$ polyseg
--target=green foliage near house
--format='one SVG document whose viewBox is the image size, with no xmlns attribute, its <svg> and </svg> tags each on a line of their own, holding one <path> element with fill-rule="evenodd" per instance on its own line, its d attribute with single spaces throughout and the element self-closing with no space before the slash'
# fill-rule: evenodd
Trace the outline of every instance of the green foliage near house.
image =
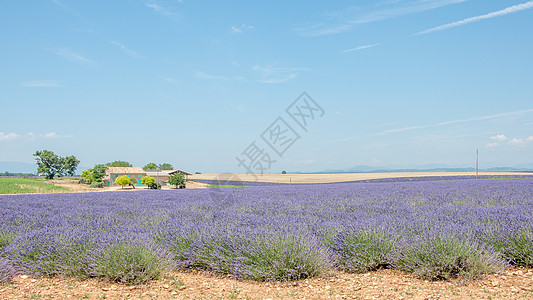
<svg viewBox="0 0 533 300">
<path fill-rule="evenodd" d="M 103 188 L 104 186 L 103 182 L 99 181 L 94 181 L 90 184 L 90 188 Z"/>
<path fill-rule="evenodd" d="M 176 186 L 176 188 L 178 188 L 182 186 L 185 186 L 185 178 L 184 174 L 178 172 L 169 177 L 168 182 L 170 184 Z"/>
<path fill-rule="evenodd" d="M 67 175 L 73 176 L 75 173 L 75 171 L 80 162 L 75 156 L 60 157 L 53 152 L 46 150 L 41 151 L 37 151 L 34 155 L 36 160 L 37 166 L 37 173 L 45 175 L 46 179 L 52 179 L 56 176 L 60 177 Z"/>
<path fill-rule="evenodd" d="M 132 164 L 128 162 L 124 161 L 116 161 L 105 164 L 108 167 L 132 167 Z"/>
<path fill-rule="evenodd" d="M 131 177 L 129 178 L 130 182 L 130 186 L 132 186 L 135 190 L 135 187 L 137 183 L 137 179 L 135 177 Z"/>
<path fill-rule="evenodd" d="M 143 170 L 173 170 L 173 166 L 171 164 L 167 163 L 157 164 L 152 162 L 147 164 L 143 167 Z"/>
<path fill-rule="evenodd" d="M 80 176 L 81 179 L 83 179 L 83 181 L 90 184 L 91 183 L 94 181 L 93 171 L 92 169 L 89 169 L 82 171 L 82 174 Z"/>
<path fill-rule="evenodd" d="M 120 176 L 115 179 L 115 183 L 116 183 L 122 186 L 122 188 L 126 185 L 132 184 L 131 183 L 130 178 L 127 177 L 129 176 L 123 175 L 121 176 Z"/>
<path fill-rule="evenodd" d="M 171 164 L 167 163 L 164 163 L 159 165 L 159 170 L 173 170 L 173 166 Z"/>
<path fill-rule="evenodd" d="M 96 164 L 93 168 L 92 170 L 94 179 L 96 181 L 100 181 L 104 178 L 106 169 L 107 169 L 107 166 L 103 164 Z"/>
<path fill-rule="evenodd" d="M 146 176 L 141 179 L 142 184 L 143 184 L 147 185 L 149 189 L 160 189 L 161 187 L 161 185 L 155 182 L 155 178 L 154 178 L 150 176 Z"/>
<path fill-rule="evenodd" d="M 149 176 L 144 176 L 146 177 L 142 177 L 141 182 L 143 184 L 149 186 L 155 183 L 155 179 L 153 177 Z"/>
<path fill-rule="evenodd" d="M 89 183 L 96 182 L 101 182 L 103 178 L 105 175 L 106 166 L 102 164 L 96 164 L 92 169 L 88 169 L 83 171 L 80 177 L 82 179 L 80 183 L 84 183 L 85 182 L 91 184 Z"/>
<path fill-rule="evenodd" d="M 158 165 L 155 163 L 152 162 L 147 164 L 143 167 L 143 170 L 156 170 L 158 169 Z"/>
</svg>

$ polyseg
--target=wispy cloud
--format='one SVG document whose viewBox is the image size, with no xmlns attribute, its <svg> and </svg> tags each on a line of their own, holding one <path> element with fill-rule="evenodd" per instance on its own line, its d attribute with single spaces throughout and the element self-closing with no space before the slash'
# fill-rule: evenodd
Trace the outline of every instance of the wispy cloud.
<svg viewBox="0 0 533 300">
<path fill-rule="evenodd" d="M 239 26 L 233 26 L 231 27 L 231 31 L 234 33 L 242 33 L 246 31 L 250 31 L 255 29 L 255 27 L 250 25 L 242 24 Z"/>
<path fill-rule="evenodd" d="M 495 140 L 497 142 L 504 142 L 508 139 L 505 135 L 501 134 L 498 135 L 490 137 L 490 139 Z"/>
<path fill-rule="evenodd" d="M 533 8 L 533 1 L 529 1 L 524 3 L 508 7 L 497 11 L 482 15 L 468 18 L 458 21 L 439 26 L 435 27 L 416 33 L 417 35 L 421 35 L 431 33 L 448 29 L 476 22 L 483 20 L 497 17 Z"/>
<path fill-rule="evenodd" d="M 522 147 L 526 146 L 527 145 L 532 142 L 533 142 L 533 136 L 531 136 L 524 138 L 513 138 L 509 140 L 508 139 L 505 135 L 501 134 L 499 135 L 490 137 L 490 139 L 496 141 L 491 143 L 490 143 L 485 146 L 487 148 L 492 148 L 507 145 Z"/>
<path fill-rule="evenodd" d="M 226 81 L 231 80 L 227 77 L 223 76 L 213 75 L 200 71 L 196 71 L 195 74 L 196 77 L 201 79 L 214 80 L 224 80 Z"/>
<path fill-rule="evenodd" d="M 21 84 L 21 86 L 26 87 L 32 87 L 47 88 L 51 88 L 64 87 L 62 84 L 56 81 L 52 80 L 38 80 L 34 81 L 27 81 Z"/>
<path fill-rule="evenodd" d="M 168 77 L 158 77 L 170 84 L 174 86 L 179 86 L 179 84 L 180 82 L 176 79 Z"/>
<path fill-rule="evenodd" d="M 68 138 L 70 138 L 73 136 L 69 135 L 59 135 L 55 132 L 50 132 L 43 135 L 43 138 L 50 139 Z"/>
<path fill-rule="evenodd" d="M 0 132 L 0 142 L 16 140 L 22 137 L 24 137 L 25 140 L 32 141 L 39 138 L 51 139 L 70 138 L 73 136 L 69 135 L 60 135 L 55 132 L 51 132 L 44 134 L 35 134 L 31 132 L 29 132 L 23 135 L 18 134 L 13 132 L 5 134 L 6 133 Z"/>
<path fill-rule="evenodd" d="M 449 5 L 468 1 L 466 0 L 399 0 L 397 1 L 372 1 L 369 6 L 359 6 L 351 7 L 338 11 L 329 13 L 323 16 L 323 20 L 310 26 L 296 29 L 296 31 L 305 36 L 318 36 L 336 34 L 353 30 L 357 25 L 385 20 L 401 16 L 430 10 Z"/>
<path fill-rule="evenodd" d="M 251 69 L 258 73 L 261 78 L 257 82 L 267 83 L 271 84 L 282 83 L 289 81 L 297 77 L 301 71 L 307 71 L 310 69 L 304 68 L 293 68 L 279 67 L 268 65 L 256 65 Z"/>
<path fill-rule="evenodd" d="M 46 49 L 49 51 L 66 59 L 71 61 L 83 63 L 88 64 L 92 63 L 92 61 L 84 56 L 69 49 Z"/>
<path fill-rule="evenodd" d="M 135 57 L 140 57 L 140 55 L 136 51 L 129 48 L 122 43 L 118 41 L 114 40 L 115 41 L 111 41 L 111 44 L 117 47 L 124 52 L 129 55 Z"/>
<path fill-rule="evenodd" d="M 348 53 L 358 51 L 365 49 L 371 48 L 374 47 L 381 45 L 381 43 L 374 43 L 376 44 L 371 44 L 367 45 L 359 46 L 355 48 L 345 50 L 340 53 Z"/>
<path fill-rule="evenodd" d="M 377 134 L 382 135 L 388 134 L 408 131 L 418 129 L 437 127 L 448 125 L 464 123 L 469 122 L 487 120 L 501 118 L 513 116 L 518 116 L 533 112 L 533 109 L 528 109 L 524 110 L 503 113 L 483 116 L 471 118 L 455 120 L 447 121 L 433 124 L 396 128 L 385 130 Z"/>
<path fill-rule="evenodd" d="M 173 20 L 177 22 L 180 18 L 180 17 L 177 13 L 173 12 L 168 6 L 169 2 L 166 2 L 164 5 L 155 0 L 143 0 L 143 2 L 146 7 L 151 9 L 155 12 L 163 16 Z M 182 1 L 178 0 L 177 3 L 182 3 Z"/>
<path fill-rule="evenodd" d="M 2 132 L 0 132 L 0 142 L 9 141 L 16 139 L 20 137 L 21 136 L 15 133 L 8 133 L 6 134 Z"/>
</svg>

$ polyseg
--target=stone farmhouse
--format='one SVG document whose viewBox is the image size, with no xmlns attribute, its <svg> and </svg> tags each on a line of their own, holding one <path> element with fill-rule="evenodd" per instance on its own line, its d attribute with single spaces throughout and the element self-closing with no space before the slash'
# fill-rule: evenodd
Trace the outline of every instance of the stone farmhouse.
<svg viewBox="0 0 533 300">
<path fill-rule="evenodd" d="M 184 174 L 186 179 L 192 174 L 179 170 L 144 170 L 138 167 L 109 167 L 106 169 L 106 173 L 103 179 L 104 186 L 116 186 L 115 179 L 125 174 L 129 178 L 133 178 L 137 179 L 136 187 L 142 187 L 143 185 L 141 182 L 142 177 L 149 176 L 154 178 L 156 183 L 158 183 L 162 186 L 169 186 L 168 181 L 169 177 L 178 172 Z"/>
</svg>

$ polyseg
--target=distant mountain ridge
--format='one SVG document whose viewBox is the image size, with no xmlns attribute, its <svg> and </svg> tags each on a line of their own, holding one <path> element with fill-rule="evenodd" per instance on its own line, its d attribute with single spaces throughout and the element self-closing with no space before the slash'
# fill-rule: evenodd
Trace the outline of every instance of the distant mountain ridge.
<svg viewBox="0 0 533 300">
<path fill-rule="evenodd" d="M 385 173 L 408 172 L 474 172 L 477 170 L 472 167 L 449 167 L 419 168 L 400 168 L 396 169 L 390 168 L 379 168 L 361 165 L 348 169 L 343 170 L 341 169 L 328 169 L 323 171 L 315 172 L 313 173 Z M 533 167 L 526 166 L 522 168 L 512 167 L 502 167 L 480 168 L 479 171 L 482 172 L 526 172 L 528 171 L 533 172 Z"/>
</svg>

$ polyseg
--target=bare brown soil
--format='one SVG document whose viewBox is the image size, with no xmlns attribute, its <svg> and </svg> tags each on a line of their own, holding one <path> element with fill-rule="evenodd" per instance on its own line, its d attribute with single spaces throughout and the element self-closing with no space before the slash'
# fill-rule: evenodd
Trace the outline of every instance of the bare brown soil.
<svg viewBox="0 0 533 300">
<path fill-rule="evenodd" d="M 382 270 L 361 274 L 351 274 L 336 272 L 317 278 L 292 282 L 279 283 L 240 281 L 226 277 L 195 272 L 165 274 L 162 279 L 154 281 L 146 285 L 130 286 L 91 279 L 83 281 L 70 278 L 44 278 L 36 279 L 29 276 L 17 276 L 12 284 L 0 285 L 0 299 L 533 299 L 533 269 L 521 269 L 516 268 L 506 270 L 500 274 L 490 275 L 480 280 L 466 281 L 459 280 L 430 282 L 414 278 L 412 275 L 392 270 Z"/>
</svg>

